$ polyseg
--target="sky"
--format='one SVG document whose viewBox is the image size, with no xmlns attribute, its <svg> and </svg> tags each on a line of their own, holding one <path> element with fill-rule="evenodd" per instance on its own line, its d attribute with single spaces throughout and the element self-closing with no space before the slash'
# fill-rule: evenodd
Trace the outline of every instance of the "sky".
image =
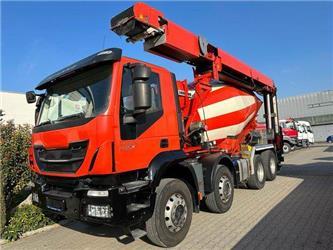
<svg viewBox="0 0 333 250">
<path fill-rule="evenodd" d="M 167 18 L 181 25 L 196 34 L 204 36 L 209 42 L 235 56 L 273 79 L 278 88 L 278 96 L 285 97 L 331 89 L 333 89 L 333 2 L 150 2 L 149 4 L 162 11 Z M 133 4 L 133 2 L 1 2 L 1 91 L 25 92 L 31 90 L 46 76 L 87 56 L 105 48 L 122 47 L 124 55 L 162 66 L 175 73 L 179 80 L 186 79 L 193 80 L 192 70 L 189 65 L 172 62 L 143 51 L 142 43 L 132 44 L 110 31 L 110 18 Z"/>
</svg>

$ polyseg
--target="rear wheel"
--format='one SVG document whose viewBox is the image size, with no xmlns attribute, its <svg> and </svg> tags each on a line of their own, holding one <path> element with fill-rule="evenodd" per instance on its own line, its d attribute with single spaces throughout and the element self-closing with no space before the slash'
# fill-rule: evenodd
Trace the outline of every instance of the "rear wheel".
<svg viewBox="0 0 333 250">
<path fill-rule="evenodd" d="M 206 206 L 211 212 L 218 213 L 223 213 L 228 211 L 232 205 L 234 192 L 234 180 L 233 176 L 230 171 L 227 167 L 222 165 L 222 166 L 218 168 L 215 174 L 214 179 L 214 188 L 213 192 L 207 195 L 205 201 Z"/>
<path fill-rule="evenodd" d="M 254 164 L 254 174 L 250 176 L 247 183 L 248 187 L 252 189 L 261 189 L 264 187 L 266 178 L 265 175 L 264 165 L 260 155 L 255 155 L 254 158 L 253 162 Z"/>
<path fill-rule="evenodd" d="M 180 243 L 184 239 L 187 234 L 191 224 L 193 210 L 192 197 L 188 187 L 182 180 L 169 178 L 165 179 L 162 179 L 159 186 L 157 187 L 156 192 L 155 208 L 152 217 L 146 222 L 147 236 L 156 245 L 164 247 L 172 247 Z"/>
<path fill-rule="evenodd" d="M 273 180 L 276 178 L 277 168 L 277 161 L 276 156 L 272 150 L 266 150 L 261 153 L 261 157 L 264 165 L 266 180 L 272 181 Z"/>
<path fill-rule="evenodd" d="M 291 147 L 289 143 L 285 142 L 283 145 L 283 152 L 284 154 L 288 154 L 291 150 Z"/>
</svg>

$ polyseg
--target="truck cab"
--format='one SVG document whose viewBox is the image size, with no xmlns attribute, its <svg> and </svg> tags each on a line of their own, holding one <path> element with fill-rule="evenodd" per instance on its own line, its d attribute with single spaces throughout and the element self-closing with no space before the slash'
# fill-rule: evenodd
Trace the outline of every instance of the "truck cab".
<svg viewBox="0 0 333 250">
<path fill-rule="evenodd" d="M 302 125 L 306 134 L 306 136 L 305 136 L 308 141 L 309 144 L 314 144 L 315 140 L 314 139 L 314 134 L 310 123 L 306 121 L 298 121 L 298 124 Z"/>
<path fill-rule="evenodd" d="M 280 120 L 279 123 L 282 129 L 283 139 L 284 144 L 283 146 L 283 150 L 284 154 L 288 154 L 292 149 L 293 151 L 296 145 L 297 147 L 298 143 L 298 133 L 295 122 L 294 121 L 290 119 L 285 119 L 287 120 Z"/>
<path fill-rule="evenodd" d="M 176 99 L 175 92 L 170 90 L 169 86 L 175 86 L 173 75 L 168 71 L 160 67 L 146 63 L 144 67 L 142 62 L 125 57 L 120 57 L 120 49 L 108 49 L 93 55 L 89 61 L 103 61 L 99 63 L 77 63 L 75 69 L 71 66 L 47 78 L 37 86 L 38 90 L 45 91 L 40 104 L 39 113 L 33 132 L 32 140 L 34 153 L 36 160 L 31 166 L 39 172 L 45 175 L 75 177 L 88 175 L 102 175 L 145 168 L 155 155 L 166 150 L 180 150 L 179 130 L 177 120 Z M 133 70 L 140 66 L 150 71 L 146 89 L 142 86 L 133 86 Z M 141 100 L 134 95 L 135 91 L 146 94 L 140 96 Z M 140 161 L 134 160 L 140 155 Z M 114 54 L 119 56 L 110 57 Z"/>
<path fill-rule="evenodd" d="M 36 124 L 33 129 L 32 140 L 29 156 L 30 168 L 37 174 L 34 180 L 33 203 L 52 212 L 59 213 L 67 217 L 81 220 L 120 225 L 126 228 L 151 216 L 151 203 L 154 198 L 150 184 L 157 171 L 154 168 L 154 161 L 162 164 L 171 159 L 184 159 L 185 155 L 181 149 L 178 102 L 174 74 L 158 66 L 121 56 L 121 49 L 111 48 L 92 55 L 44 79 L 36 88 L 40 92 L 36 110 Z M 27 92 L 27 100 L 30 104 L 36 101 L 36 93 Z M 158 178 L 154 178 L 156 185 L 158 185 Z"/>
<path fill-rule="evenodd" d="M 298 133 L 298 146 L 303 147 L 308 147 L 309 145 L 309 134 L 307 130 L 307 127 L 302 123 L 298 121 L 295 121 L 296 126 Z"/>
</svg>

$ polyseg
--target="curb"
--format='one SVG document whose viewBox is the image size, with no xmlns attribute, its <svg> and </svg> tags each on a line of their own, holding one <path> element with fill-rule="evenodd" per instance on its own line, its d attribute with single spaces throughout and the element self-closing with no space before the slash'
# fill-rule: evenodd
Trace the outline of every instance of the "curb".
<svg viewBox="0 0 333 250">
<path fill-rule="evenodd" d="M 30 231 L 23 233 L 21 237 L 17 240 L 21 239 L 37 234 L 43 232 L 45 232 L 58 227 L 61 226 L 69 224 L 73 221 L 71 220 L 65 219 L 63 220 L 62 220 L 57 223 L 40 228 L 36 229 L 37 230 Z M 12 242 L 5 239 L 0 239 L 0 245 L 2 245 Z"/>
</svg>

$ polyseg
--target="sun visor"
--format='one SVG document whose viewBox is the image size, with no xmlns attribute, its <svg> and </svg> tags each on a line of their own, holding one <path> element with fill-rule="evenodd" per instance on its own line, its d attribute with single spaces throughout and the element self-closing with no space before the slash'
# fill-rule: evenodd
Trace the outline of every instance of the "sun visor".
<svg viewBox="0 0 333 250">
<path fill-rule="evenodd" d="M 98 65 L 101 64 L 107 63 L 111 61 L 115 61 L 120 60 L 122 54 L 122 50 L 118 48 L 111 48 L 98 52 L 79 61 L 63 69 L 56 72 L 56 73 L 52 74 L 43 80 L 37 85 L 36 89 L 38 90 L 42 90 L 48 88 L 58 81 L 58 80 L 66 78 L 73 74 L 85 69 L 93 67 Z"/>
</svg>

